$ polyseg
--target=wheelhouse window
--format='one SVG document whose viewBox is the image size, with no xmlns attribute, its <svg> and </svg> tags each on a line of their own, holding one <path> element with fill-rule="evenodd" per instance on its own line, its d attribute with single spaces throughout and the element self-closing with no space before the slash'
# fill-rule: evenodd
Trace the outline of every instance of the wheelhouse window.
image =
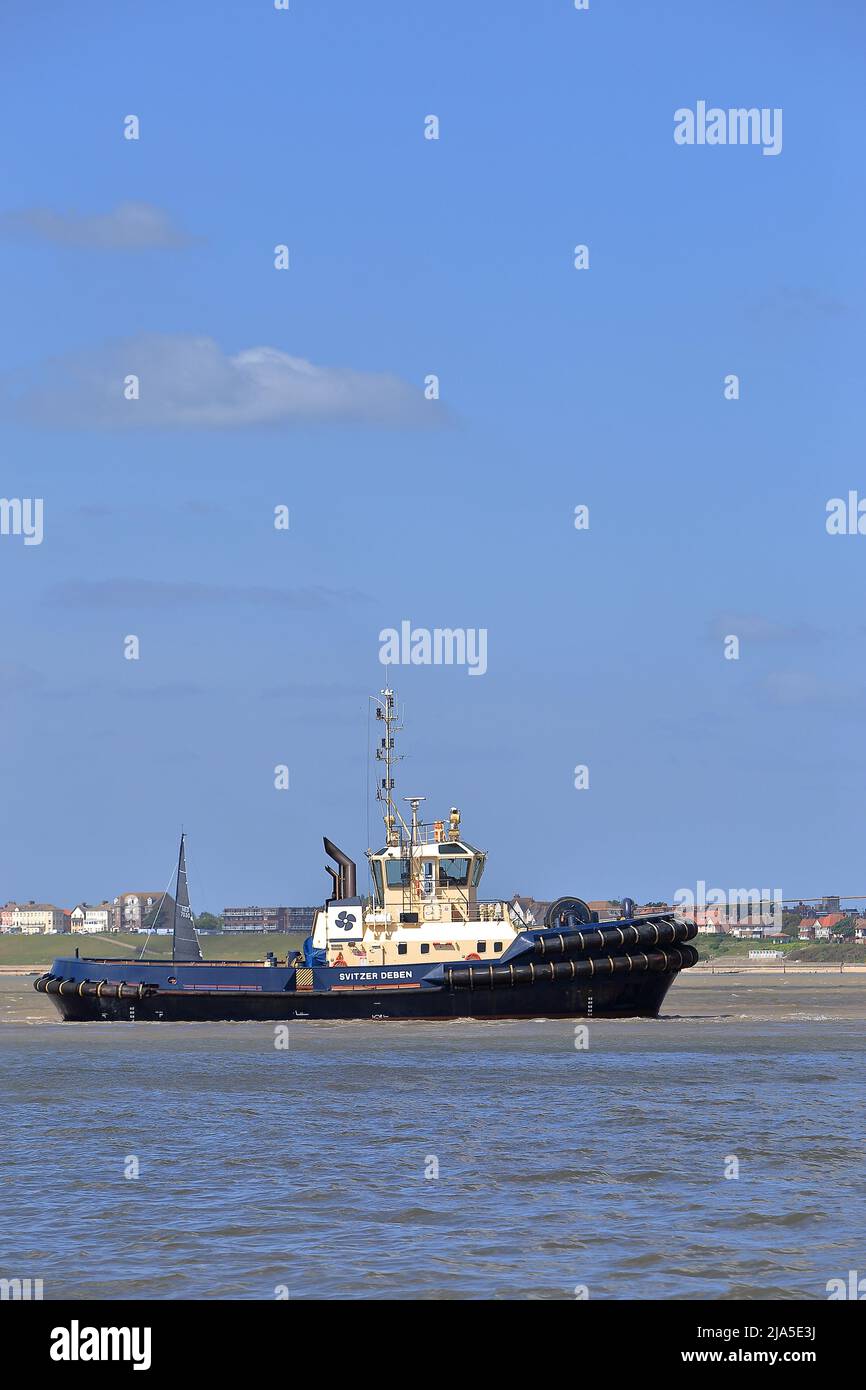
<svg viewBox="0 0 866 1390">
<path fill-rule="evenodd" d="M 374 894 L 377 906 L 382 907 L 384 902 L 383 889 L 383 877 L 381 860 L 371 859 L 371 866 L 374 883 Z"/>
<path fill-rule="evenodd" d="M 411 873 L 409 859 L 392 859 L 385 862 L 387 886 L 404 888 L 409 885 Z"/>
<path fill-rule="evenodd" d="M 453 886 L 462 887 L 467 885 L 469 879 L 470 857 L 457 857 L 439 858 L 439 885 L 449 887 Z"/>
<path fill-rule="evenodd" d="M 477 887 L 484 868 L 486 856 L 482 854 L 478 854 L 475 858 L 473 865 L 472 878 L 472 886 Z"/>
</svg>

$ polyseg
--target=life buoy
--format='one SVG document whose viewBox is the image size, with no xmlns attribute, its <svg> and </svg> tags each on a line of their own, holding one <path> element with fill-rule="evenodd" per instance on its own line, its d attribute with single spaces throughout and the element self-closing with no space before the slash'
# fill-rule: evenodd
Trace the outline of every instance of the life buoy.
<svg viewBox="0 0 866 1390">
<path fill-rule="evenodd" d="M 479 954 L 475 953 L 471 953 L 464 957 L 465 960 L 480 960 L 481 958 Z"/>
</svg>

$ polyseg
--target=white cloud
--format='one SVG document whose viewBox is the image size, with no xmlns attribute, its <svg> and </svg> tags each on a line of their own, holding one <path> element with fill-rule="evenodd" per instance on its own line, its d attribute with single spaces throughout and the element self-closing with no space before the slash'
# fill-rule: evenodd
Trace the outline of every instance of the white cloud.
<svg viewBox="0 0 866 1390">
<path fill-rule="evenodd" d="M 0 217 L 0 232 L 17 239 L 45 241 L 64 246 L 116 250 L 181 247 L 190 244 L 190 238 L 174 226 L 169 215 L 160 208 L 145 202 L 125 201 L 107 213 L 86 215 L 43 208 L 35 208 L 6 213 Z"/>
<path fill-rule="evenodd" d="M 80 353 L 56 360 L 27 375 L 16 373 L 3 383 L 6 408 L 19 418 L 54 426 L 126 428 L 221 428 L 329 421 L 380 424 L 430 424 L 441 418 L 437 404 L 426 401 L 420 385 L 415 389 L 391 375 L 316 365 L 272 347 L 253 347 L 228 356 L 210 337 L 146 335 L 109 344 L 101 350 Z M 123 383 L 130 374 L 139 378 L 139 399 L 126 400 Z"/>
<path fill-rule="evenodd" d="M 714 615 L 709 624 L 707 633 L 712 640 L 722 640 L 729 634 L 735 634 L 742 640 L 757 644 L 780 642 L 810 643 L 820 640 L 825 634 L 805 623 L 785 623 L 753 613 L 729 612 Z"/>
</svg>

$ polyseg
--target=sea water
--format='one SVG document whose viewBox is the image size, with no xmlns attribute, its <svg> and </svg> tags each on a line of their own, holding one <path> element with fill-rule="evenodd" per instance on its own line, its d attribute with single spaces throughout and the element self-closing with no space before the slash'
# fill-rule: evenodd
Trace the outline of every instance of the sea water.
<svg viewBox="0 0 866 1390">
<path fill-rule="evenodd" d="M 827 1282 L 866 1268 L 862 1118 L 866 1091 L 866 976 L 851 986 L 740 986 L 735 978 L 700 992 L 677 983 L 659 1020 L 408 1023 L 399 1022 L 263 1024 L 62 1024 L 28 980 L 3 981 L 0 991 L 0 1101 L 2 1108 L 0 1278 L 41 1279 L 45 1298 L 414 1299 L 827 1298 Z"/>
</svg>

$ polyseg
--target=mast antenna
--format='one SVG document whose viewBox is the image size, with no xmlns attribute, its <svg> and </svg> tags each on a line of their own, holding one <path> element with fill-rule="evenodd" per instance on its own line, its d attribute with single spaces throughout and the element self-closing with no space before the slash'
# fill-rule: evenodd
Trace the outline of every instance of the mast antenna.
<svg viewBox="0 0 866 1390">
<path fill-rule="evenodd" d="M 394 803 L 394 787 L 393 766 L 395 762 L 402 760 L 402 755 L 397 755 L 395 747 L 395 732 L 403 730 L 395 694 L 391 689 L 386 688 L 381 691 L 377 699 L 376 718 L 384 724 L 384 734 L 377 743 L 376 761 L 384 765 L 384 776 L 378 779 L 376 798 L 384 805 L 383 817 L 386 831 L 386 842 L 390 847 L 399 844 L 398 820 L 406 827 Z"/>
</svg>

